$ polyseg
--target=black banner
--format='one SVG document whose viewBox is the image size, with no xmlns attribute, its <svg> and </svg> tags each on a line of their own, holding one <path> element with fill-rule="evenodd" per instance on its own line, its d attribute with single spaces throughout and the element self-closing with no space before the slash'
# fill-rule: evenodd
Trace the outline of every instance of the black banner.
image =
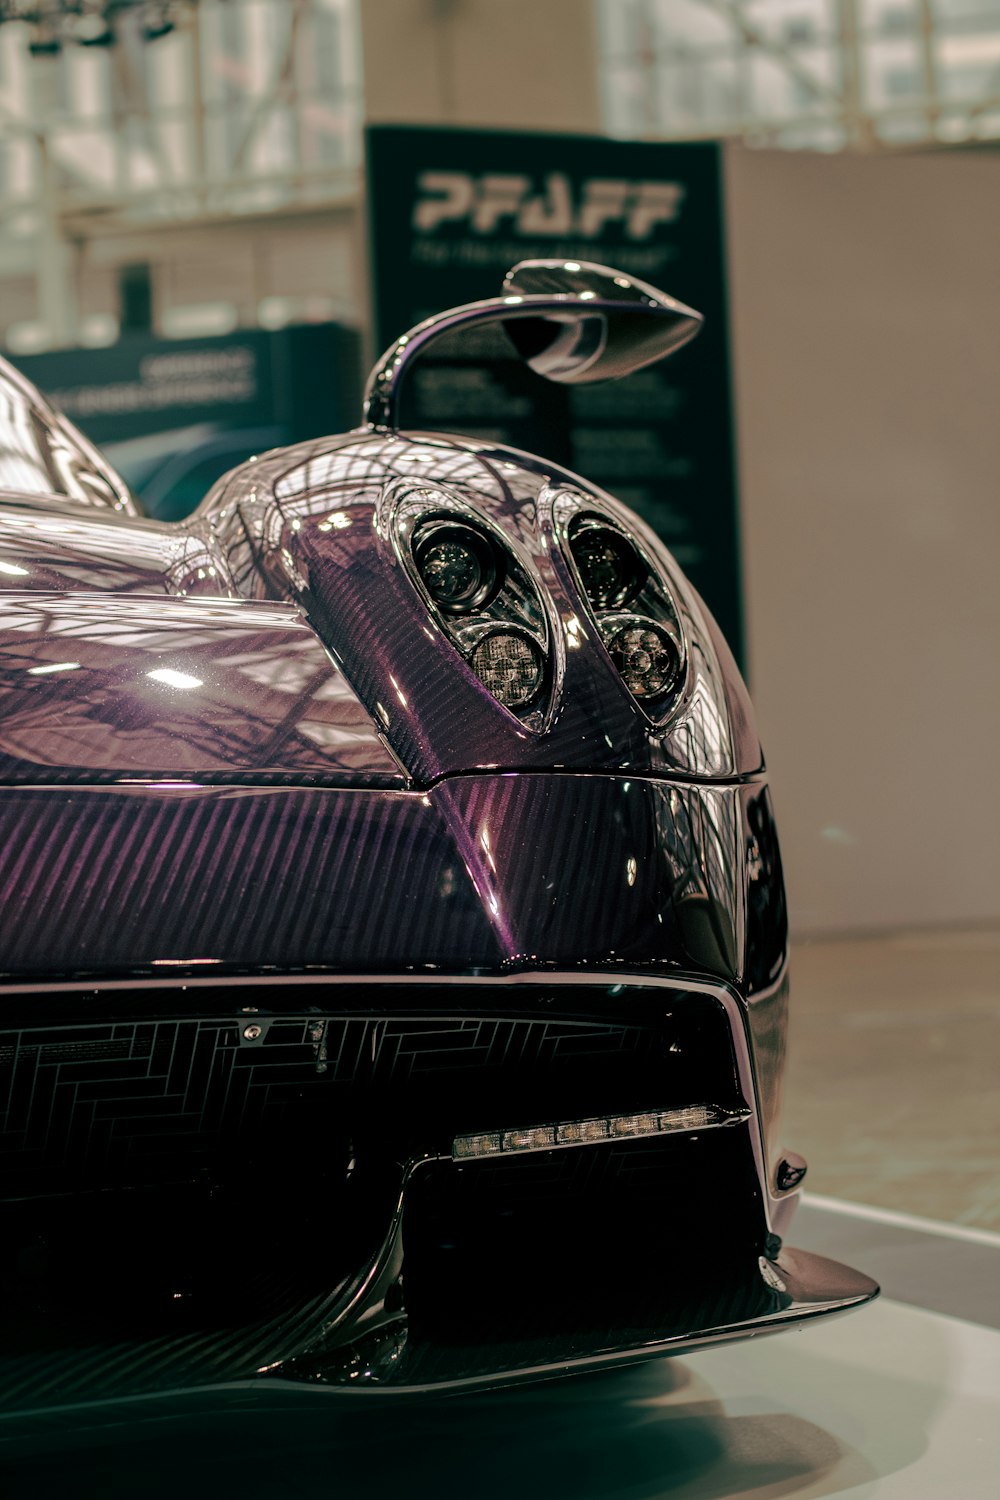
<svg viewBox="0 0 1000 1500">
<path fill-rule="evenodd" d="M 520 259 L 561 257 L 601 262 L 641 278 L 703 312 L 707 322 L 699 338 L 665 362 L 619 382 L 574 388 L 550 386 L 519 365 L 498 331 L 472 332 L 451 337 L 409 374 L 403 410 L 404 426 L 481 436 L 539 453 L 596 482 L 641 514 L 663 538 L 712 608 L 739 660 L 743 654 L 741 585 L 729 377 L 720 148 L 714 144 L 627 143 L 600 138 L 374 125 L 367 132 L 367 167 L 375 331 L 379 351 L 414 323 L 443 308 L 497 294 L 505 272 Z"/>
<path fill-rule="evenodd" d="M 133 333 L 108 348 L 63 350 L 16 358 L 16 364 L 106 455 L 152 515 L 161 520 L 179 519 L 194 509 L 217 478 L 255 452 L 355 427 L 360 417 L 359 340 L 356 331 L 330 323 L 294 326 L 275 331 L 248 329 L 224 336 L 174 341 Z"/>
</svg>

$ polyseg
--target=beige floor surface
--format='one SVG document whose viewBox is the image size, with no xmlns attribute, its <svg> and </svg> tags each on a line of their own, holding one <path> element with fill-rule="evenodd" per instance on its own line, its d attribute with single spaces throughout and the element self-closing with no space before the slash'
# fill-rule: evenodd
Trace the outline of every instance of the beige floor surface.
<svg viewBox="0 0 1000 1500">
<path fill-rule="evenodd" d="M 1000 1230 L 1000 931 L 973 930 L 962 932 L 930 932 L 868 938 L 800 941 L 792 951 L 792 1026 L 782 1132 L 785 1143 L 803 1154 L 811 1165 L 806 1187 L 817 1193 L 968 1226 Z"/>
</svg>

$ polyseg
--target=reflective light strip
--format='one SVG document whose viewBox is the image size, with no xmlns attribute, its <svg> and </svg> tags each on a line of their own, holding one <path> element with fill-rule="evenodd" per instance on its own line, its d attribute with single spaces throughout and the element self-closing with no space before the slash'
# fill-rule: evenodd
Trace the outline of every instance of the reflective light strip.
<svg viewBox="0 0 1000 1500">
<path fill-rule="evenodd" d="M 453 1142 L 452 1155 L 454 1159 L 468 1159 L 537 1151 L 617 1140 L 678 1133 L 743 1123 L 751 1116 L 746 1106 L 730 1111 L 717 1106 L 699 1104 L 663 1111 L 656 1110 L 531 1127 L 458 1136 Z"/>
</svg>

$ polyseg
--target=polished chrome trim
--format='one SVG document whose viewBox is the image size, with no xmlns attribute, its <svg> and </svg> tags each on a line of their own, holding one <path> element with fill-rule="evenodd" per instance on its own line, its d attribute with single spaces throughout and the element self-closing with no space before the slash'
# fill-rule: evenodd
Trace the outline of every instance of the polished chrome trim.
<svg viewBox="0 0 1000 1500">
<path fill-rule="evenodd" d="M 613 618 L 621 624 L 627 618 L 662 629 L 670 636 L 678 652 L 680 668 L 677 683 L 670 689 L 668 705 L 649 705 L 626 689 L 650 727 L 657 732 L 662 732 L 689 707 L 695 684 L 695 670 L 691 649 L 691 621 L 677 601 L 671 580 L 642 537 L 600 499 L 567 485 L 545 486 L 538 509 L 548 522 L 575 585 L 579 601 L 589 617 L 597 639 L 610 659 L 610 639 L 605 627 L 606 618 Z M 670 617 L 669 624 L 656 615 L 641 615 L 634 609 L 634 598 L 627 607 L 599 610 L 590 602 L 573 549 L 571 533 L 575 522 L 590 517 L 625 540 L 658 586 Z"/>
<path fill-rule="evenodd" d="M 668 976 L 643 974 L 639 971 L 519 971 L 515 973 L 416 973 L 403 970 L 379 973 L 332 970 L 301 972 L 291 970 L 269 973 L 233 973 L 228 970 L 215 976 L 208 967 L 203 974 L 178 973 L 174 978 L 139 974 L 129 977 L 95 977 L 88 979 L 63 979 L 56 976 L 47 981 L 0 981 L 0 1001 L 7 994 L 36 993 L 53 994 L 85 991 L 96 994 L 106 990 L 281 985 L 403 985 L 535 987 L 542 985 L 619 985 L 623 987 L 665 988 L 713 995 L 719 999 L 726 985 L 679 971 Z M 216 959 L 191 959 L 168 961 L 182 971 L 186 964 L 214 964 Z M 751 1004 L 769 997 L 780 987 L 777 982 L 752 997 Z"/>
<path fill-rule="evenodd" d="M 472 302 L 445 311 L 427 319 L 402 334 L 385 350 L 373 367 L 366 383 L 362 422 L 377 433 L 398 431 L 398 412 L 403 378 L 418 356 L 435 340 L 459 329 L 496 322 L 551 317 L 560 322 L 591 319 L 606 313 L 610 318 L 629 312 L 662 319 L 685 328 L 673 348 L 696 334 L 702 324 L 701 314 L 658 291 L 655 300 L 645 293 L 654 291 L 635 283 L 636 297 L 631 301 L 598 296 L 593 292 L 519 293 Z M 611 279 L 616 273 L 598 267 Z"/>
<path fill-rule="evenodd" d="M 501 631 L 524 635 L 539 653 L 542 667 L 541 683 L 532 704 L 516 709 L 496 700 L 521 728 L 534 735 L 548 732 L 561 699 L 565 662 L 559 613 L 537 569 L 536 562 L 523 542 L 464 497 L 435 480 L 423 481 L 408 475 L 386 482 L 376 509 L 376 529 L 389 540 L 397 564 L 403 569 L 427 610 L 432 626 L 442 633 L 480 684 L 482 679 L 472 666 L 471 657 L 483 636 Z M 417 564 L 414 542 L 425 522 L 453 519 L 484 535 L 504 560 L 504 578 L 488 604 L 466 614 L 449 614 L 433 600 Z M 511 611 L 509 619 L 494 608 L 506 596 Z M 537 613 L 537 622 L 530 619 L 531 605 Z M 469 637 L 470 626 L 477 634 L 474 640 Z"/>
<path fill-rule="evenodd" d="M 216 794 L 229 792 L 241 795 L 285 794 L 292 789 L 334 793 L 387 794 L 419 798 L 452 781 L 501 776 L 608 779 L 628 780 L 657 786 L 723 792 L 770 784 L 766 770 L 707 778 L 705 773 L 691 772 L 676 764 L 664 769 L 648 768 L 633 772 L 622 768 L 586 769 L 537 767 L 500 764 L 491 767 L 444 771 L 419 783 L 376 785 L 366 782 L 320 785 L 305 775 L 283 779 L 280 785 L 251 778 L 262 773 L 246 772 L 244 780 L 163 780 L 157 776 L 125 777 L 115 780 L 63 782 L 51 781 L 16 782 L 0 781 L 0 794 L 57 793 L 64 797 L 68 790 L 119 794 L 154 789 L 164 794 Z"/>
<path fill-rule="evenodd" d="M 595 488 L 580 489 L 566 481 L 541 486 L 536 503 L 539 530 L 549 534 L 601 648 L 617 676 L 596 613 L 587 601 L 571 551 L 568 532 L 576 516 L 591 513 L 609 522 L 626 535 L 659 584 L 676 618 L 684 676 L 658 716 L 651 714 L 638 698 L 628 695 L 646 720 L 648 734 L 677 762 L 668 771 L 669 777 L 690 777 L 697 782 L 709 776 L 715 785 L 739 779 L 735 773 L 737 761 L 722 671 L 700 603 L 663 542 L 638 515 L 628 512 L 614 496 Z"/>
</svg>

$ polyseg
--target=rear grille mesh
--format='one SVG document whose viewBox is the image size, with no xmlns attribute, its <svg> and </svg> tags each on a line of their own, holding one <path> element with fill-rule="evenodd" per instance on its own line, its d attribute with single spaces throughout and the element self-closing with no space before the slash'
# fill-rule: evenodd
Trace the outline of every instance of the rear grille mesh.
<svg viewBox="0 0 1000 1500">
<path fill-rule="evenodd" d="M 647 993 L 641 1019 L 621 1001 L 622 1019 L 562 1016 L 544 1015 L 439 1013 L 346 1015 L 320 1011 L 277 1015 L 250 1012 L 153 1019 L 109 1019 L 89 1025 L 57 1025 L 0 1031 L 0 1199 L 185 1181 L 217 1169 L 231 1152 L 272 1151 L 312 1128 L 368 1137 L 389 1152 L 447 1150 L 455 1132 L 688 1102 L 728 1103 L 735 1096 L 734 1067 L 726 1020 L 715 1003 L 700 997 L 673 1003 L 669 1019 Z M 249 1044 L 244 1037 L 248 1029 L 262 1033 Z"/>
<path fill-rule="evenodd" d="M 688 1278 L 682 1223 L 725 1200 L 727 1254 L 733 1248 L 732 1208 L 740 1200 L 745 1263 L 753 1269 L 760 1206 L 748 1134 L 742 1130 L 592 1146 L 459 1168 L 449 1157 L 455 1133 L 703 1102 L 738 1109 L 741 1096 L 728 1018 L 719 1003 L 704 995 L 620 986 L 312 986 L 288 988 L 158 990 L 44 996 L 0 1029 L 0 1283 L 7 1297 L 0 1349 L 0 1409 L 12 1410 L 239 1379 L 298 1358 L 385 1241 L 403 1179 L 403 1162 L 420 1161 L 407 1192 L 404 1232 L 406 1308 L 413 1321 L 406 1367 L 433 1381 L 506 1366 L 543 1347 L 586 1350 L 642 1325 L 645 1307 L 667 1328 L 678 1314 L 674 1292 L 660 1293 L 667 1264 L 676 1257 L 675 1288 Z M 477 1301 L 482 1346 L 470 1347 L 453 1294 L 461 1284 L 466 1311 Z M 535 1256 L 550 1269 L 544 1319 L 530 1297 Z M 640 1288 L 629 1263 L 638 1244 L 653 1282 Z M 614 1285 L 623 1268 L 632 1291 L 621 1308 Z M 571 1273 L 555 1275 L 565 1249 Z M 270 1010 L 240 1006 L 267 997 Z"/>
</svg>

